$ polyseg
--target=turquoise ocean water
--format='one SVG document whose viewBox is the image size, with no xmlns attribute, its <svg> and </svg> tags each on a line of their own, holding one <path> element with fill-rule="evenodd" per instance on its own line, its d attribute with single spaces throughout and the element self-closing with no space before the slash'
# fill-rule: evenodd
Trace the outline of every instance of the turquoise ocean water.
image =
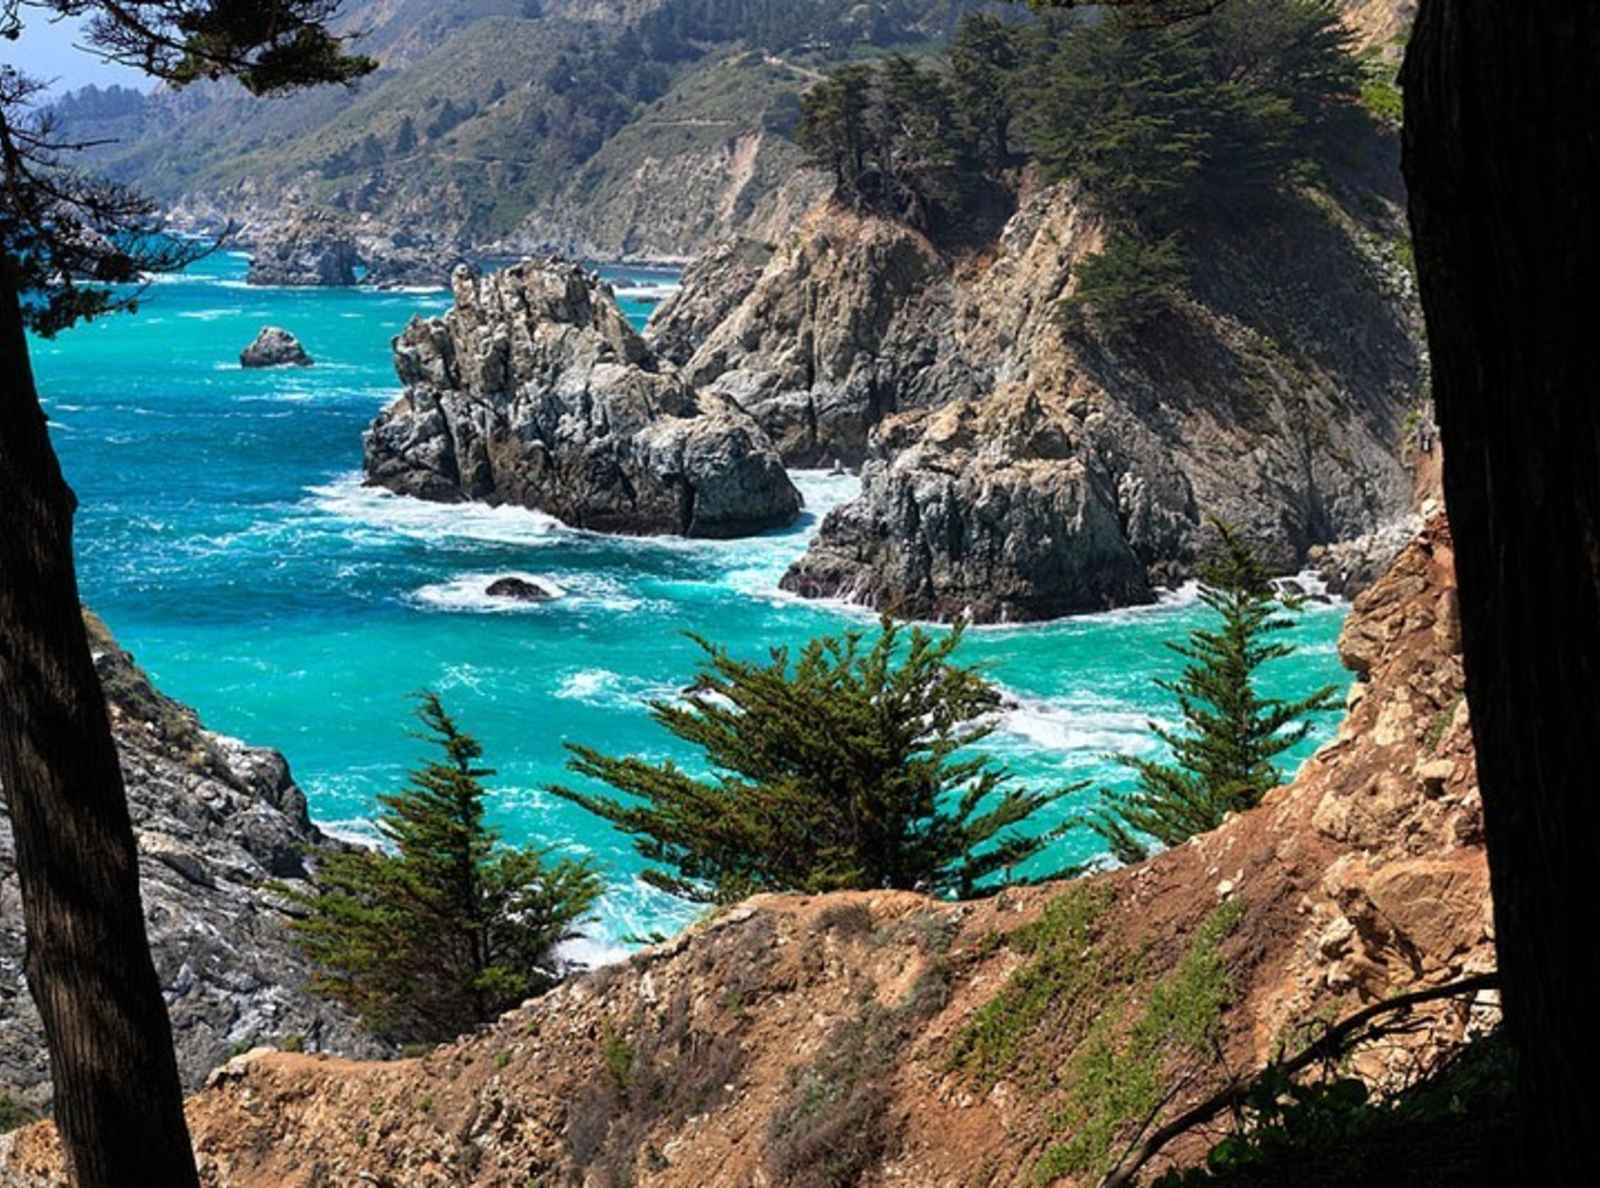
<svg viewBox="0 0 1600 1188">
<path fill-rule="evenodd" d="M 497 774 L 491 816 L 511 841 L 549 841 L 596 858 L 613 882 L 592 938 L 602 948 L 630 933 L 675 927 L 694 912 L 636 882 L 639 863 L 627 840 L 542 788 L 562 776 L 564 739 L 619 752 L 692 760 L 647 719 L 645 699 L 670 695 L 691 678 L 697 651 L 681 632 L 699 631 L 754 659 L 775 646 L 872 620 L 850 609 L 799 603 L 776 587 L 825 511 L 854 493 L 855 479 L 796 474 L 809 506 L 803 521 L 783 532 L 738 542 L 618 539 L 582 534 L 526 510 L 428 505 L 362 489 L 360 432 L 397 390 L 388 343 L 412 314 L 445 311 L 449 294 L 255 289 L 244 286 L 245 260 L 221 253 L 151 287 L 138 315 L 109 318 L 34 345 L 34 363 L 60 456 L 81 501 L 76 537 L 83 595 L 166 691 L 196 708 L 211 728 L 285 751 L 319 821 L 343 834 L 365 834 L 376 794 L 396 789 L 425 748 L 408 735 L 409 692 L 432 687 L 484 745 Z M 1017 699 L 990 748 L 1028 781 L 1124 780 L 1105 752 L 1151 753 L 1145 720 L 1172 714 L 1151 678 L 1176 673 L 1179 661 L 1161 645 L 1206 617 L 1191 595 L 1157 606 L 1022 628 L 974 630 L 963 648 Z M 1267 672 L 1268 691 L 1286 696 L 1347 679 L 1333 651 L 1343 607 L 1311 607 L 1293 636 L 1302 651 Z M 318 362 L 311 370 L 242 371 L 237 354 L 264 323 L 294 331 Z M 552 580 L 567 596 L 546 606 L 508 609 L 481 596 L 489 578 L 513 572 Z M 629 315 L 641 325 L 672 275 L 607 268 Z M 1092 837 L 1065 841 L 1060 860 L 1093 856 Z M 1336 724 L 1330 716 L 1293 757 L 1302 759 Z"/>
</svg>

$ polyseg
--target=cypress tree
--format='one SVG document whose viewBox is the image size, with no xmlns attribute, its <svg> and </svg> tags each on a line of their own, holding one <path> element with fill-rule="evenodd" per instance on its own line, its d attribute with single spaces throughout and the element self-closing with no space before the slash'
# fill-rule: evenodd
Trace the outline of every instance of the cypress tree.
<svg viewBox="0 0 1600 1188">
<path fill-rule="evenodd" d="M 554 984 L 551 951 L 587 913 L 603 889 L 597 874 L 585 862 L 548 862 L 546 852 L 507 849 L 484 820 L 482 780 L 495 773 L 478 765 L 482 746 L 458 728 L 434 693 L 420 698 L 418 716 L 444 755 L 415 771 L 405 791 L 379 798 L 384 810 L 376 825 L 388 848 L 320 851 L 314 892 L 285 891 L 306 914 L 292 925 L 296 941 L 316 967 L 312 988 L 351 1007 L 377 1033 L 404 1039 L 444 1041 Z"/>
<path fill-rule="evenodd" d="M 1126 863 L 1148 857 L 1147 837 L 1169 848 L 1221 825 L 1226 814 L 1253 808 L 1280 780 L 1272 760 L 1302 742 L 1312 726 L 1305 716 L 1334 708 L 1336 689 L 1330 685 L 1294 702 L 1263 698 L 1255 690 L 1255 674 L 1262 665 L 1293 655 L 1293 646 L 1271 638 L 1294 625 L 1280 610 L 1298 608 L 1298 601 L 1278 595 L 1253 551 L 1226 526 L 1218 525 L 1222 547 L 1202 575 L 1201 600 L 1222 619 L 1219 630 L 1192 630 L 1187 642 L 1166 645 L 1190 662 L 1177 682 L 1158 680 L 1156 685 L 1176 697 L 1186 728 L 1181 734 L 1150 722 L 1150 729 L 1173 752 L 1173 764 L 1122 755 L 1116 759 L 1138 775 L 1136 791 L 1106 793 L 1107 805 L 1089 818 L 1088 824 L 1110 844 L 1113 855 Z"/>
<path fill-rule="evenodd" d="M 636 837 L 636 849 L 654 864 L 642 877 L 673 895 L 700 902 L 731 902 L 757 892 L 895 888 L 963 895 L 1039 853 L 1060 831 L 1019 832 L 1016 828 L 1075 787 L 1033 792 L 1012 787 L 1009 774 L 970 749 L 992 733 L 999 695 L 977 672 L 950 662 L 963 634 L 959 628 L 940 639 L 916 629 L 908 635 L 887 619 L 870 645 L 858 632 L 810 641 L 792 666 L 786 649 L 773 650 L 769 664 L 743 662 L 696 636 L 706 658 L 683 702 L 652 702 L 653 718 L 678 738 L 702 748 L 711 774 L 698 778 L 673 763 L 609 757 L 589 747 L 569 745 L 571 770 L 626 794 L 624 799 L 557 786 L 550 789 Z"/>
</svg>

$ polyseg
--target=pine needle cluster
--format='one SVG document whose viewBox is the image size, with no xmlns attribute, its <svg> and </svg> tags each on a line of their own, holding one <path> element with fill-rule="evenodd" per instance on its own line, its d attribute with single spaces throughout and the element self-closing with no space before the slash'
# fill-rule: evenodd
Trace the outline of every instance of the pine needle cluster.
<svg viewBox="0 0 1600 1188">
<path fill-rule="evenodd" d="M 1130 792 L 1106 792 L 1104 806 L 1087 821 L 1122 862 L 1140 861 L 1149 855 L 1149 838 L 1168 848 L 1221 825 L 1227 814 L 1253 808 L 1281 779 L 1272 761 L 1301 743 L 1312 727 L 1306 716 L 1335 708 L 1337 691 L 1331 685 L 1293 702 L 1264 698 L 1256 692 L 1255 675 L 1264 664 L 1293 655 L 1293 645 L 1272 638 L 1295 624 L 1283 611 L 1298 609 L 1299 600 L 1279 594 L 1250 548 L 1230 528 L 1219 524 L 1219 555 L 1203 570 L 1200 599 L 1222 619 L 1219 628 L 1192 630 L 1186 643 L 1166 644 L 1189 662 L 1179 680 L 1154 682 L 1177 699 L 1185 729 L 1176 732 L 1151 721 L 1150 729 L 1172 752 L 1171 764 L 1127 755 L 1113 757 L 1138 775 L 1137 788 Z"/>
<path fill-rule="evenodd" d="M 1041 852 L 1061 831 L 1018 828 L 1075 787 L 1033 792 L 1012 786 L 1010 774 L 971 749 L 992 733 L 999 695 L 979 673 L 950 661 L 963 636 L 959 628 L 940 638 L 916 628 L 908 633 L 885 618 L 874 641 L 857 632 L 812 640 L 792 662 L 787 649 L 773 650 L 769 664 L 748 663 L 695 636 L 705 655 L 701 671 L 682 702 L 652 702 L 652 717 L 673 735 L 702 749 L 710 774 L 699 777 L 671 762 L 653 763 L 569 744 L 571 770 L 623 793 L 621 798 L 557 786 L 551 789 L 636 838 L 636 849 L 654 865 L 642 877 L 659 888 L 691 901 L 728 903 L 758 892 L 894 888 L 966 896 Z"/>
<path fill-rule="evenodd" d="M 569 938 L 602 892 L 601 878 L 586 862 L 549 860 L 547 851 L 510 849 L 484 820 L 484 779 L 495 773 L 480 766 L 481 744 L 458 728 L 435 694 L 425 693 L 416 711 L 426 730 L 418 736 L 437 744 L 444 756 L 419 767 L 403 792 L 379 798 L 384 810 L 376 821 L 384 849 L 325 849 L 316 854 L 316 887 L 310 892 L 279 888 L 305 914 L 292 924 L 293 937 L 315 967 L 312 988 L 353 1008 L 376 1033 L 403 1040 L 444 1041 L 548 988 L 560 976 L 552 949 Z"/>
</svg>

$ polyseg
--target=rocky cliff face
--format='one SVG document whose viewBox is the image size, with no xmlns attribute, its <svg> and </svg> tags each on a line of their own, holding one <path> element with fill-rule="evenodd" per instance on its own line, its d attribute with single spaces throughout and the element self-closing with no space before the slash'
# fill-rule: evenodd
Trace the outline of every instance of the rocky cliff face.
<svg viewBox="0 0 1600 1188">
<path fill-rule="evenodd" d="M 822 207 L 779 248 L 752 284 L 748 259 L 726 249 L 698 265 L 681 295 L 657 314 L 649 336 L 680 357 L 693 349 L 683 373 L 703 390 L 735 399 L 761 422 L 790 463 L 864 462 L 862 498 L 833 516 L 785 584 L 807 595 L 842 596 L 918 617 L 1030 620 L 1144 598 L 1150 586 L 1188 576 L 1208 539 L 1210 516 L 1233 523 L 1277 569 L 1302 567 L 1312 547 L 1359 536 L 1389 524 L 1408 508 L 1412 483 L 1400 458 L 1401 420 L 1420 394 L 1425 369 L 1420 320 L 1409 275 L 1395 257 L 1400 210 L 1393 193 L 1359 216 L 1328 195 L 1301 195 L 1249 225 L 1198 229 L 1191 289 L 1175 309 L 1134 334 L 1114 339 L 1064 325 L 1060 302 L 1075 293 L 1074 267 L 1103 244 L 1104 227 L 1062 186 L 1028 195 L 987 253 L 950 258 L 907 227 Z"/>
<path fill-rule="evenodd" d="M 141 885 L 151 946 L 171 1014 L 180 1070 L 191 1089 L 242 1046 L 297 1037 L 310 1049 L 379 1056 L 383 1047 L 362 1036 L 351 1017 L 306 993 L 306 968 L 286 937 L 285 918 L 264 886 L 270 880 L 305 880 L 304 850 L 327 841 L 308 819 L 305 800 L 281 755 L 206 731 L 192 712 L 158 692 L 98 621 L 90 616 L 91 642 L 108 700 L 140 852 Z M 0 1092 L 39 1106 L 49 1099 L 49 1071 L 42 1027 L 22 974 L 25 945 L 9 819 L 0 814 Z"/>
<path fill-rule="evenodd" d="M 802 503 L 762 429 L 731 401 L 713 394 L 697 394 L 634 333 L 606 286 L 574 264 L 526 262 L 480 279 L 463 269 L 454 277 L 455 306 L 443 318 L 412 322 L 395 342 L 396 368 L 407 392 L 379 416 L 365 437 L 365 466 L 369 483 L 425 499 L 510 503 L 547 512 L 576 527 L 608 532 L 734 537 L 789 523 Z"/>
<path fill-rule="evenodd" d="M 252 285 L 306 287 L 341 287 L 356 285 L 356 269 L 363 262 L 347 228 L 335 217 L 311 211 L 303 211 L 278 224 L 255 240 L 247 281 Z"/>
<path fill-rule="evenodd" d="M 825 1167 L 835 1183 L 1010 1186 L 1058 1182 L 1040 1169 L 1043 1153 L 1089 1134 L 1075 1086 L 1109 1045 L 1115 1051 L 1161 984 L 1169 999 L 1196 969 L 1217 971 L 1213 1049 L 1164 1044 L 1152 1069 L 1160 1084 L 1181 1086 L 1156 1116 L 1165 1119 L 1274 1055 L 1299 1024 L 1343 1016 L 1379 998 L 1448 982 L 1491 966 L 1493 923 L 1460 659 L 1450 535 L 1436 518 L 1354 608 L 1340 651 L 1357 676 L 1341 732 L 1259 808 L 1142 865 L 959 905 L 899 893 L 761 897 L 627 963 L 582 977 L 422 1059 L 371 1065 L 259 1051 L 230 1064 L 188 1107 L 205 1183 L 247 1188 L 294 1183 L 494 1186 L 638 1184 L 642 1188 L 814 1184 Z M 1492 996 L 1422 1008 L 1415 1027 L 1355 1053 L 1351 1068 L 1374 1084 L 1393 1083 L 1449 1050 L 1496 1015 Z M 61 1183 L 51 1130 L 37 1126 L 0 1145 L 0 1173 L 29 1188 Z M 1134 1119 L 1098 1118 L 1119 1151 Z"/>
</svg>

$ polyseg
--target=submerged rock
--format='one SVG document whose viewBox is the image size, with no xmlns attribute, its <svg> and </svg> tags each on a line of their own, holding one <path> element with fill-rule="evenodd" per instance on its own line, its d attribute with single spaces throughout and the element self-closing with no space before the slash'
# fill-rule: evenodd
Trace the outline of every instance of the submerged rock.
<svg viewBox="0 0 1600 1188">
<path fill-rule="evenodd" d="M 240 365 L 246 368 L 264 368 L 282 366 L 310 367 L 315 362 L 294 335 L 288 331 L 274 326 L 267 326 L 262 329 L 252 343 L 241 352 Z"/>
<path fill-rule="evenodd" d="M 552 601 L 558 596 L 539 584 L 520 578 L 512 576 L 498 579 L 491 583 L 485 590 L 486 596 L 514 601 L 527 602 Z"/>
<path fill-rule="evenodd" d="M 440 319 L 414 319 L 394 342 L 396 369 L 406 393 L 378 416 L 364 438 L 366 482 L 403 494 L 439 501 L 476 500 L 539 509 L 574 526 L 605 532 L 735 538 L 790 523 L 803 502 L 766 434 L 738 405 L 719 396 L 697 393 L 646 345 L 618 308 L 609 288 L 575 264 L 551 260 L 521 264 L 481 277 L 462 267 L 452 279 L 456 305 Z"/>
</svg>

